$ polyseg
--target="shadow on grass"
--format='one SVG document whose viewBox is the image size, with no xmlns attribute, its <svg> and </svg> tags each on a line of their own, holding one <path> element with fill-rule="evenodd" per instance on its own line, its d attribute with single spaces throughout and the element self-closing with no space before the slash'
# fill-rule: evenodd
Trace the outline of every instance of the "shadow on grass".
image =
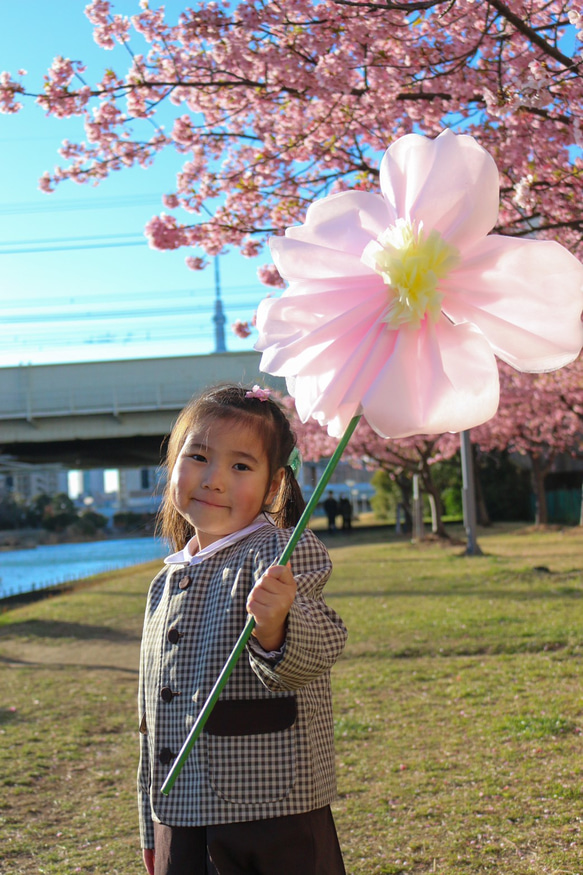
<svg viewBox="0 0 583 875">
<path fill-rule="evenodd" d="M 491 587 L 472 588 L 472 586 L 453 586 L 446 588 L 422 589 L 423 588 L 374 590 L 335 590 L 331 588 L 327 595 L 328 599 L 391 598 L 457 598 L 487 600 L 506 600 L 519 602 L 538 601 L 552 601 L 570 599 L 575 601 L 583 598 L 583 589 L 572 586 L 558 586 L 553 590 L 532 589 L 522 592 L 516 589 L 499 589 L 494 582 Z M 517 583 L 536 585 L 537 581 L 529 578 L 521 580 L 517 574 Z M 567 578 L 572 577 L 572 573 L 561 573 Z"/>
<path fill-rule="evenodd" d="M 564 651 L 568 654 L 580 651 L 579 643 L 571 641 L 563 636 L 552 637 L 542 636 L 519 640 L 468 640 L 457 643 L 449 643 L 443 640 L 437 645 L 432 642 L 421 643 L 414 645 L 389 645 L 383 644 L 375 646 L 365 642 L 356 642 L 341 655 L 340 660 L 357 661 L 364 659 L 375 662 L 423 659 L 427 658 L 439 660 L 455 657 L 511 656 L 515 655 L 560 653 Z"/>
<path fill-rule="evenodd" d="M 61 595 L 83 590 L 85 595 L 93 594 L 100 596 L 104 593 L 99 587 L 110 580 L 102 581 L 91 576 L 67 583 L 44 587 L 26 592 L 5 596 L 0 596 L 0 614 L 14 608 L 33 603 Z M 145 599 L 149 578 L 147 578 L 144 592 L 108 591 L 108 597 L 116 596 L 131 597 Z M 95 593 L 90 591 L 95 588 Z"/>
<path fill-rule="evenodd" d="M 0 654 L 0 666 L 7 666 L 11 668 L 37 668 L 49 669 L 51 673 L 62 671 L 69 672 L 73 669 L 78 669 L 83 672 L 90 671 L 111 672 L 127 674 L 137 677 L 139 672 L 137 668 L 133 668 L 114 664 L 68 663 L 64 662 L 56 663 L 47 663 L 37 660 L 26 660 Z M 0 709 L 0 726 L 2 723 L 2 709 Z"/>
<path fill-rule="evenodd" d="M 333 533 L 324 528 L 313 526 L 314 533 L 329 547 L 342 547 L 375 544 L 394 544 L 409 545 L 421 551 L 425 548 L 439 545 L 445 548 L 463 548 L 467 546 L 467 535 L 461 523 L 446 523 L 447 537 L 441 537 L 430 532 L 427 527 L 421 540 L 414 542 L 412 532 L 408 531 L 396 532 L 394 523 L 379 523 L 357 525 L 349 531 L 338 529 Z M 489 526 L 480 528 L 477 537 L 483 558 L 494 554 L 484 550 L 484 543 L 488 544 L 489 539 L 507 535 L 523 535 L 538 534 L 543 537 L 547 534 L 551 535 L 557 531 L 564 535 L 578 536 L 581 530 L 581 526 L 571 525 L 543 526 L 537 527 L 528 522 L 516 523 L 497 522 Z M 465 551 L 458 555 L 467 558 Z"/>
<path fill-rule="evenodd" d="M 16 635 L 20 637 L 32 637 L 54 639 L 62 638 L 82 640 L 103 640 L 111 642 L 121 642 L 126 643 L 140 640 L 140 636 L 124 631 L 120 631 L 107 626 L 87 624 L 46 619 L 44 620 L 29 620 L 7 624 L 0 629 L 0 638 Z"/>
<path fill-rule="evenodd" d="M 370 526 L 359 526 L 348 531 L 340 529 L 333 532 L 323 529 L 314 529 L 314 534 L 328 547 L 362 546 L 362 545 L 390 543 L 410 543 L 411 534 L 395 534 L 394 526 L 386 525 L 372 525 Z"/>
<path fill-rule="evenodd" d="M 0 725 L 4 725 L 12 723 L 18 721 L 18 713 L 9 709 L 4 708 L 0 708 Z"/>
</svg>

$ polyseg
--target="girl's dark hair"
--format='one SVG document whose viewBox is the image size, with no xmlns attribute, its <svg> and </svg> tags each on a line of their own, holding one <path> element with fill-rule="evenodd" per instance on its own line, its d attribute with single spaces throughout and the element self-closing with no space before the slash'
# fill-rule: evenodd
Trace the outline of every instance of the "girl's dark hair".
<svg viewBox="0 0 583 875">
<path fill-rule="evenodd" d="M 253 428 L 262 444 L 269 465 L 269 484 L 280 468 L 285 469 L 279 491 L 269 507 L 265 507 L 273 517 L 277 526 L 283 528 L 294 526 L 298 521 L 305 506 L 300 487 L 288 462 L 296 443 L 296 438 L 286 414 L 274 399 L 261 393 L 246 395 L 253 390 L 235 385 L 228 385 L 212 388 L 195 397 L 186 405 L 177 418 L 169 438 L 163 467 L 167 476 L 157 527 L 159 534 L 170 542 L 175 550 L 181 549 L 193 535 L 192 527 L 175 508 L 171 494 L 171 474 L 188 434 L 202 427 L 209 428 L 214 422 L 227 420 Z"/>
</svg>

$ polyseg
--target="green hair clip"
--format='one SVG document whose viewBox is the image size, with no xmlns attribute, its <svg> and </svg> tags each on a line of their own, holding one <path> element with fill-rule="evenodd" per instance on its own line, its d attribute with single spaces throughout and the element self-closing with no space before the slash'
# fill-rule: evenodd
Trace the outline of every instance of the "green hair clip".
<svg viewBox="0 0 583 875">
<path fill-rule="evenodd" d="M 297 478 L 302 465 L 302 459 L 300 453 L 296 445 L 293 449 L 288 459 L 287 464 L 292 470 L 293 474 Z"/>
</svg>

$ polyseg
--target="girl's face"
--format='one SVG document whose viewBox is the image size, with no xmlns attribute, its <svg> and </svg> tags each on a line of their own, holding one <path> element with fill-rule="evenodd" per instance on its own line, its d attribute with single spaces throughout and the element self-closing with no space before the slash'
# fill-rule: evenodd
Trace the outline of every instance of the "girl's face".
<svg viewBox="0 0 583 875">
<path fill-rule="evenodd" d="M 200 549 L 250 524 L 266 504 L 270 503 L 276 495 L 283 476 L 283 468 L 270 480 L 267 456 L 253 429 L 235 421 L 219 419 L 209 429 L 203 426 L 188 433 L 171 475 L 171 496 L 175 508 L 195 529 Z"/>
</svg>

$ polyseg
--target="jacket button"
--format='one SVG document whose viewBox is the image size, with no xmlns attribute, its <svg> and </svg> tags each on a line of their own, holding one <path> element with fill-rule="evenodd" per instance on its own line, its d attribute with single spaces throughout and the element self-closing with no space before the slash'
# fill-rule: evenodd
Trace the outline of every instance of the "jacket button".
<svg viewBox="0 0 583 875">
<path fill-rule="evenodd" d="M 160 748 L 159 756 L 159 760 L 162 765 L 168 765 L 174 759 L 176 755 L 172 752 L 170 748 L 166 747 Z"/>
<path fill-rule="evenodd" d="M 171 702 L 174 697 L 181 695 L 181 691 L 173 691 L 170 687 L 166 686 L 160 690 L 160 696 L 163 702 L 167 703 Z"/>
<path fill-rule="evenodd" d="M 189 576 L 185 576 L 179 581 L 178 585 L 180 589 L 184 590 L 188 588 L 191 583 L 191 579 Z"/>
<path fill-rule="evenodd" d="M 183 633 L 179 632 L 179 630 L 175 628 L 171 628 L 167 634 L 167 640 L 172 644 L 177 644 L 180 638 L 183 637 Z"/>
</svg>

